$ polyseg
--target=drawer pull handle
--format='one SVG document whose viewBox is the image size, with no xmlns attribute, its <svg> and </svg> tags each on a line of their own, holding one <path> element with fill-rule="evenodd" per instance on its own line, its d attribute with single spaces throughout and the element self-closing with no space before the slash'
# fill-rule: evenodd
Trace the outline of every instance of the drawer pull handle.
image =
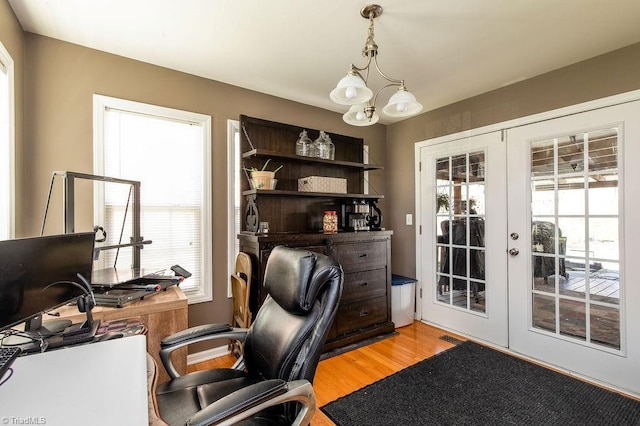
<svg viewBox="0 0 640 426">
<path fill-rule="evenodd" d="M 360 253 L 358 257 L 363 258 L 363 257 L 367 257 L 367 253 L 362 253 L 361 255 Z"/>
<path fill-rule="evenodd" d="M 364 317 L 368 315 L 369 315 L 369 311 L 365 310 L 366 311 L 361 311 L 359 315 L 360 317 Z"/>
<path fill-rule="evenodd" d="M 368 285 L 368 282 L 364 282 L 360 283 L 360 286 L 363 287 Z"/>
</svg>

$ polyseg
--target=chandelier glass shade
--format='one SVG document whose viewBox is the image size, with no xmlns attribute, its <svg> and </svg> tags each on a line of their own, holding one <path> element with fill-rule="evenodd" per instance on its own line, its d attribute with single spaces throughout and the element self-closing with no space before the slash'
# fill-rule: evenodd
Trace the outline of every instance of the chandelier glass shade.
<svg viewBox="0 0 640 426">
<path fill-rule="evenodd" d="M 382 110 L 384 114 L 390 117 L 408 117 L 419 113 L 423 107 L 416 99 L 414 95 L 407 91 L 404 81 L 390 78 L 381 71 L 377 61 L 378 47 L 374 40 L 374 19 L 382 14 L 382 6 L 373 4 L 363 7 L 360 15 L 370 21 L 368 35 L 362 54 L 367 60 L 366 66 L 360 68 L 351 63 L 349 71 L 338 83 L 335 89 L 331 91 L 330 98 L 335 102 L 342 105 L 350 105 L 351 107 L 343 116 L 344 121 L 349 124 L 357 126 L 365 126 L 374 124 L 378 122 L 379 116 L 376 111 L 376 104 L 377 98 L 381 91 L 389 87 L 398 87 L 397 92 L 391 96 L 388 103 Z M 385 79 L 388 83 L 379 89 L 375 94 L 367 85 L 371 66 L 372 64 L 380 76 Z"/>
</svg>

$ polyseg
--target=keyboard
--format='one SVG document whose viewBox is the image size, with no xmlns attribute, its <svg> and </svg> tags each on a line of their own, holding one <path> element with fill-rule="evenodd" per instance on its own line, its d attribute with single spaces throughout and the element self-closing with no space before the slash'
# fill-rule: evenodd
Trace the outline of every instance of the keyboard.
<svg viewBox="0 0 640 426">
<path fill-rule="evenodd" d="M 15 360 L 21 353 L 21 349 L 18 347 L 0 347 L 0 380 L 2 379 L 6 372 Z"/>
</svg>

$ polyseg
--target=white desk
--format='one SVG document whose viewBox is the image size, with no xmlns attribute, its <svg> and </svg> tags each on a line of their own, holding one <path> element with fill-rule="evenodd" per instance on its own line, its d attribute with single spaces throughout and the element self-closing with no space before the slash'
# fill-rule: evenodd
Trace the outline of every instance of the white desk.
<svg viewBox="0 0 640 426">
<path fill-rule="evenodd" d="M 146 354 L 146 337 L 141 335 L 51 351 L 18 358 L 13 364 L 13 376 L 0 387 L 0 425 L 31 424 L 45 424 L 49 426 L 96 425 L 148 425 L 148 406 Z"/>
</svg>

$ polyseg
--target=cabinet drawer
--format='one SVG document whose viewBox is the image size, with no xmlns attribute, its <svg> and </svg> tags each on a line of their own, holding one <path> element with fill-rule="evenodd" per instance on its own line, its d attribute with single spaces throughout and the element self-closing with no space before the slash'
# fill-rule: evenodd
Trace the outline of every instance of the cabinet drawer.
<svg viewBox="0 0 640 426">
<path fill-rule="evenodd" d="M 381 268 L 385 268 L 387 261 L 387 253 L 386 249 L 387 245 L 387 241 L 375 241 L 371 242 L 349 243 L 336 245 L 333 256 L 342 266 L 345 273 L 369 270 Z"/>
<path fill-rule="evenodd" d="M 368 299 L 387 295 L 387 272 L 386 268 L 357 272 L 345 274 L 344 286 L 341 303 L 347 303 L 359 300 Z"/>
<path fill-rule="evenodd" d="M 388 320 L 387 315 L 387 298 L 385 296 L 342 305 L 339 308 L 337 318 L 337 329 L 338 335 L 342 335 L 354 331 L 368 327 Z"/>
</svg>

